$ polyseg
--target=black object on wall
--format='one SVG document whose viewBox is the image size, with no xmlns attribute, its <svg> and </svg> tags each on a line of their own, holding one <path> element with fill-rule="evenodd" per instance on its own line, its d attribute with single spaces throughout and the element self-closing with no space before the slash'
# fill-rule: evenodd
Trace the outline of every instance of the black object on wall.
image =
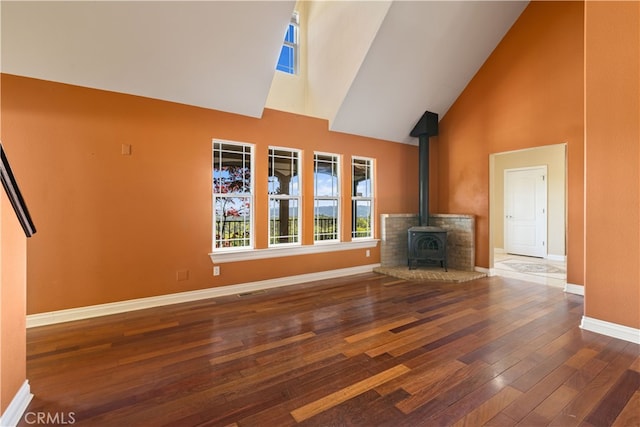
<svg viewBox="0 0 640 427">
<path fill-rule="evenodd" d="M 13 208 L 23 229 L 26 236 L 30 237 L 35 234 L 36 230 L 14 176 L 4 150 L 0 142 L 0 179 Z"/>
<path fill-rule="evenodd" d="M 437 263 L 447 271 L 446 247 L 447 231 L 441 228 L 429 226 L 429 137 L 438 135 L 438 114 L 426 111 L 409 135 L 419 138 L 419 226 L 409 228 L 408 233 L 408 264 L 410 270 L 416 268 L 418 264 L 424 263 L 428 264 Z"/>
<path fill-rule="evenodd" d="M 426 110 L 411 132 L 410 136 L 419 138 L 419 224 L 427 227 L 429 220 L 429 137 L 438 135 L 438 114 Z"/>
</svg>

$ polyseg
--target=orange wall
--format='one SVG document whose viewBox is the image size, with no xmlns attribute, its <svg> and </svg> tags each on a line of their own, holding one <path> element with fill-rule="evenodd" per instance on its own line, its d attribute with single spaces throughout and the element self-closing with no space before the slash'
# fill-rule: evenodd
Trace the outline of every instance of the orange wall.
<svg viewBox="0 0 640 427">
<path fill-rule="evenodd" d="M 583 150 L 584 146 L 583 87 L 583 2 L 531 2 L 441 121 L 437 147 L 439 168 L 437 178 L 438 194 L 437 211 L 473 214 L 477 216 L 476 265 L 489 268 L 490 257 L 489 220 L 489 155 L 494 153 L 567 142 L 568 172 L 568 193 L 567 243 L 568 283 L 583 284 L 584 247 L 583 230 Z"/>
<path fill-rule="evenodd" d="M 27 246 L 26 239 L 3 188 L 0 188 L 0 415 L 4 414 L 7 408 L 26 379 L 26 266 Z M 5 146 L 7 157 L 12 161 L 12 151 Z M 0 113 L 0 130 L 1 128 L 1 111 Z"/>
<path fill-rule="evenodd" d="M 256 174 L 265 178 L 257 181 L 257 219 L 267 212 L 266 189 L 266 153 L 269 145 L 303 149 L 309 185 L 313 150 L 343 154 L 346 164 L 355 155 L 375 158 L 377 171 L 377 214 L 417 212 L 417 147 L 327 131 L 327 121 L 265 109 L 263 119 L 258 119 L 144 98 L 7 75 L 2 75 L 2 137 L 11 147 L 25 196 L 29 199 L 31 213 L 39 231 L 28 243 L 28 314 L 172 293 L 370 264 L 379 262 L 379 247 L 366 259 L 364 250 L 222 265 L 220 276 L 212 277 L 211 248 L 211 144 L 213 138 L 255 143 L 257 155 Z M 257 229 L 256 247 L 267 247 L 267 227 Z M 306 196 L 304 203 L 306 219 L 311 214 L 312 197 Z M 177 270 L 189 270 L 189 280 L 176 281 Z M 121 155 L 121 144 L 132 144 L 132 156 Z M 344 240 L 349 240 L 350 221 L 346 220 L 342 232 Z M 304 243 L 312 241 L 312 230 L 309 226 L 304 232 Z M 351 174 L 345 164 L 346 176 Z"/>
<path fill-rule="evenodd" d="M 26 379 L 26 260 L 27 250 L 26 238 L 15 215 L 11 205 L 2 188 L 0 188 L 0 303 L 0 415 L 5 411 Z"/>
<path fill-rule="evenodd" d="M 640 2 L 590 2 L 586 3 L 585 24 L 585 36 L 586 157 L 586 237 L 585 316 L 639 329 L 640 321 L 640 124 Z"/>
</svg>

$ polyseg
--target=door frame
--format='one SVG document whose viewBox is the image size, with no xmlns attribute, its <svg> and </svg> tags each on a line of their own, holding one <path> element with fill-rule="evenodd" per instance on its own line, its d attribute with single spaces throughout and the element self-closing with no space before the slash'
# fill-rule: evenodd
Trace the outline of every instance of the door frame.
<svg viewBox="0 0 640 427">
<path fill-rule="evenodd" d="M 552 221 L 557 225 L 560 220 L 564 228 L 562 237 L 564 241 L 564 256 L 559 257 L 549 252 L 550 246 L 549 238 L 547 244 L 548 258 L 554 260 L 567 262 L 569 256 L 566 245 L 567 239 L 567 228 L 568 206 L 567 200 L 568 194 L 567 143 L 559 143 L 557 144 L 542 145 L 529 148 L 491 153 L 489 155 L 489 216 L 488 220 L 489 224 L 489 245 L 488 249 L 489 253 L 489 265 L 488 274 L 494 274 L 494 251 L 496 248 L 495 240 L 496 226 L 502 228 L 502 218 L 496 218 L 495 215 L 502 214 L 502 209 L 496 207 L 496 203 L 503 204 L 503 189 L 496 189 L 496 173 L 503 169 L 496 166 L 498 156 L 520 153 L 525 153 L 552 147 L 563 147 L 562 170 L 549 168 L 548 171 L 548 199 L 554 198 L 556 204 L 561 203 L 564 211 L 560 216 L 548 210 L 547 229 L 552 230 Z M 562 172 L 563 188 L 562 196 L 560 200 L 551 192 L 556 192 L 551 188 L 559 188 L 552 183 L 558 180 L 558 172 Z M 514 164 L 513 168 L 520 166 L 529 166 L 529 164 L 523 165 L 518 165 Z M 550 178 L 552 172 L 556 176 L 555 180 Z M 502 248 L 505 244 L 501 243 L 496 249 Z M 544 162 L 537 161 L 530 164 L 539 164 Z M 549 157 L 543 156 L 543 158 L 551 158 Z"/>
</svg>

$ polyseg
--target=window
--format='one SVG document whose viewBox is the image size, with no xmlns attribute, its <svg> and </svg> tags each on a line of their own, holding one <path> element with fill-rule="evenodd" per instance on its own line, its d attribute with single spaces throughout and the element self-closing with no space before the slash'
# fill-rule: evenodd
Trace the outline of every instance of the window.
<svg viewBox="0 0 640 427">
<path fill-rule="evenodd" d="M 300 165 L 300 151 L 275 148 L 270 148 L 268 163 L 269 174 L 268 181 L 269 207 L 269 245 L 275 245 L 291 243 L 300 243 L 300 212 L 301 208 Z"/>
<path fill-rule="evenodd" d="M 252 145 L 226 142 L 213 141 L 213 195 L 214 227 L 213 246 L 214 250 L 224 248 L 250 248 L 253 244 L 252 238 L 253 234 L 252 222 L 253 210 Z"/>
<path fill-rule="evenodd" d="M 299 29 L 299 16 L 297 12 L 294 12 L 285 35 L 283 44 L 276 68 L 276 70 L 291 74 L 296 74 L 297 72 L 298 51 L 299 41 L 298 35 Z"/>
<path fill-rule="evenodd" d="M 314 241 L 335 241 L 339 239 L 339 213 L 340 207 L 339 200 L 339 159 L 337 155 L 333 154 L 326 154 L 314 153 Z"/>
<path fill-rule="evenodd" d="M 373 233 L 373 162 L 371 159 L 359 158 L 354 157 L 352 160 L 352 238 L 373 238 Z"/>
</svg>

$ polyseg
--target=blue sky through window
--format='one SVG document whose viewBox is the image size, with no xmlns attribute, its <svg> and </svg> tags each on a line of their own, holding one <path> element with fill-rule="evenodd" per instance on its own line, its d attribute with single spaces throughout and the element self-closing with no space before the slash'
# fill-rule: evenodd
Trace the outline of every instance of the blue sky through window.
<svg viewBox="0 0 640 427">
<path fill-rule="evenodd" d="M 294 59 L 294 51 L 292 46 L 283 45 L 282 48 L 276 69 L 279 71 L 285 72 L 291 74 L 295 74 Z"/>
<path fill-rule="evenodd" d="M 287 30 L 276 68 L 276 70 L 291 74 L 296 74 L 296 56 L 297 35 L 296 33 L 297 29 L 295 23 L 290 23 Z"/>
<path fill-rule="evenodd" d="M 296 43 L 295 36 L 295 28 L 294 24 L 289 24 L 287 31 L 285 35 L 284 41 L 290 43 Z"/>
</svg>

